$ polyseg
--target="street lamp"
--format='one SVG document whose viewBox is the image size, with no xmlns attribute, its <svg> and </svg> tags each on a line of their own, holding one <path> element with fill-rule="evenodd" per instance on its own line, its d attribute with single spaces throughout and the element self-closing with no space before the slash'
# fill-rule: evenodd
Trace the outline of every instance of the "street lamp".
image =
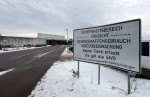
<svg viewBox="0 0 150 97">
<path fill-rule="evenodd" d="M 68 44 L 68 29 L 66 29 L 67 33 L 67 46 Z"/>
<path fill-rule="evenodd" d="M 5 47 L 6 45 L 6 43 L 7 39 L 6 41 L 5 37 L 4 35 L 4 40 L 3 40 Z"/>
</svg>

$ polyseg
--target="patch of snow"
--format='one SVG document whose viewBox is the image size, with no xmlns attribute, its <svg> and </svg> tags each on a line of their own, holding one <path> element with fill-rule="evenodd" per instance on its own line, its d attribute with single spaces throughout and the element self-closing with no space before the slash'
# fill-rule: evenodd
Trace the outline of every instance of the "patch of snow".
<svg viewBox="0 0 150 97">
<path fill-rule="evenodd" d="M 15 48 L 2 48 L 2 50 L 0 50 L 0 53 L 11 52 L 23 50 L 34 49 L 39 48 L 43 48 L 41 47 L 29 47 L 31 48 L 25 47 L 19 47 Z M 48 47 L 52 45 L 46 45 L 48 46 L 44 46 L 44 47 Z"/>
<path fill-rule="evenodd" d="M 13 68 L 14 69 L 5 70 L 7 71 L 2 71 L 0 72 L 0 76 L 5 74 L 15 69 Z"/>
<path fill-rule="evenodd" d="M 143 79 L 131 77 L 131 94 L 127 94 L 127 74 L 124 73 L 108 67 L 102 66 L 101 65 L 100 72 L 100 85 L 98 85 L 98 65 L 89 63 L 80 62 L 80 78 L 77 78 L 73 72 L 77 72 L 77 61 L 71 60 L 73 61 L 58 62 L 60 61 L 55 62 L 53 65 L 47 72 L 43 77 L 37 84 L 37 85 L 30 95 L 27 97 L 149 97 L 150 93 L 150 80 Z M 63 53 L 62 56 L 68 55 L 72 55 L 66 49 Z"/>
<path fill-rule="evenodd" d="M 69 50 L 69 47 L 67 47 L 64 51 L 61 56 L 72 55 L 74 54 Z"/>
<path fill-rule="evenodd" d="M 0 53 L 3 53 L 7 51 L 0 50 Z"/>
</svg>

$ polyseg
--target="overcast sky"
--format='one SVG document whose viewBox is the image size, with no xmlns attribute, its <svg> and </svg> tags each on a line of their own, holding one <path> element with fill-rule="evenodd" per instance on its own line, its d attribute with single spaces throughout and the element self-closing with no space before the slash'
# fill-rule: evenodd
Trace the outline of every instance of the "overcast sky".
<svg viewBox="0 0 150 97">
<path fill-rule="evenodd" d="M 72 37 L 73 33 L 73 29 L 89 27 L 98 26 L 114 23 L 129 20 L 140 18 L 142 19 L 142 35 L 143 39 L 150 39 L 150 0 L 0 0 L 0 34 L 4 35 L 15 36 L 27 36 L 34 37 L 39 33 L 43 33 L 61 35 L 66 35 L 66 29 L 70 30 L 69 31 L 69 36 Z"/>
</svg>

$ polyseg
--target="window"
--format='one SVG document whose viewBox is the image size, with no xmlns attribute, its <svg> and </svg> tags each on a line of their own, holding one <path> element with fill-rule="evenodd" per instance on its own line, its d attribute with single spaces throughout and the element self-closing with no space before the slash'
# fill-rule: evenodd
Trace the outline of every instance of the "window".
<svg viewBox="0 0 150 97">
<path fill-rule="evenodd" d="M 149 42 L 142 42 L 142 56 L 149 56 Z"/>
</svg>

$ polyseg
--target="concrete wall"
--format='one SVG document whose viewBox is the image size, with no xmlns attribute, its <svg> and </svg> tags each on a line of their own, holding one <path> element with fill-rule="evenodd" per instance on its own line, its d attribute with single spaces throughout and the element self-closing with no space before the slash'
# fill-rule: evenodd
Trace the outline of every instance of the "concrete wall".
<svg viewBox="0 0 150 97">
<path fill-rule="evenodd" d="M 30 38 L 20 37 L 16 37 L 4 36 L 0 36 L 0 44 L 6 45 L 10 45 L 11 44 L 12 45 L 21 46 L 29 44 L 33 45 L 40 44 L 46 44 L 46 39 L 34 38 Z"/>
<path fill-rule="evenodd" d="M 38 33 L 38 38 L 41 38 L 51 40 L 67 40 L 64 38 L 66 37 L 62 35 L 58 35 L 48 34 Z"/>
</svg>

